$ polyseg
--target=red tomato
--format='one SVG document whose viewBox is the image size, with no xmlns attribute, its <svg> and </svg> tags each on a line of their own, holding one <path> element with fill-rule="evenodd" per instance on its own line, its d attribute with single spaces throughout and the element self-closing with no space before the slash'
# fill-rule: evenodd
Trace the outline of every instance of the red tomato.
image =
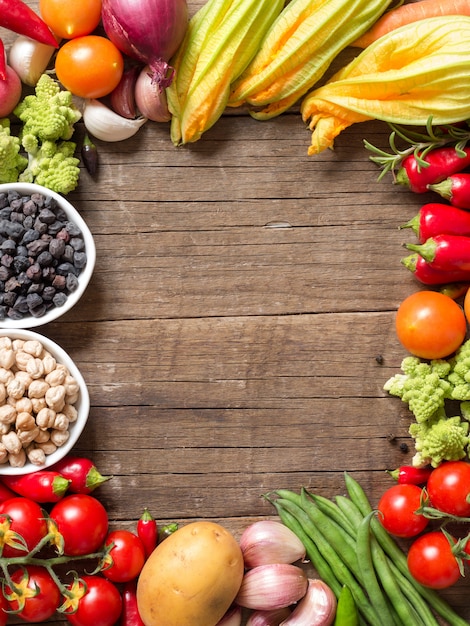
<svg viewBox="0 0 470 626">
<path fill-rule="evenodd" d="M 452 547 L 447 537 L 440 531 L 434 531 L 425 534 L 415 540 L 409 549 L 407 559 L 410 572 L 415 579 L 424 586 L 436 589 L 443 589 L 451 586 L 457 582 L 460 578 L 461 574 L 458 562 L 452 551 Z"/>
<path fill-rule="evenodd" d="M 6 626 L 8 622 L 9 617 L 7 613 L 10 609 L 10 606 L 8 602 L 3 593 L 0 593 L 0 626 Z"/>
<path fill-rule="evenodd" d="M 46 620 L 53 616 L 57 609 L 61 600 L 61 594 L 57 585 L 47 570 L 43 567 L 31 565 L 27 565 L 25 570 L 21 569 L 14 572 L 11 577 L 14 584 L 20 590 L 19 594 L 12 592 L 11 588 L 7 586 L 7 593 L 12 595 L 12 599 L 10 599 L 10 607 L 15 611 L 21 609 L 16 615 L 27 622 L 38 623 Z"/>
<path fill-rule="evenodd" d="M 397 484 L 388 489 L 382 496 L 379 502 L 378 507 L 379 514 L 378 519 L 386 530 L 390 533 L 398 537 L 411 537 L 415 536 L 424 530 L 430 521 L 421 514 L 414 513 L 420 508 L 422 497 L 422 489 L 416 485 L 408 484 Z"/>
<path fill-rule="evenodd" d="M 4 546 L 2 556 L 7 557 L 24 556 L 26 552 L 18 548 L 12 547 L 13 538 L 8 536 L 9 530 L 18 534 L 25 540 L 28 551 L 30 551 L 45 537 L 48 531 L 47 524 L 44 518 L 44 514 L 39 504 L 25 497 L 18 496 L 5 501 L 0 504 L 0 526 L 7 534 L 3 536 Z M 11 519 L 11 525 L 8 520 L 7 516 Z"/>
<path fill-rule="evenodd" d="M 399 306 L 396 317 L 396 330 L 398 338 L 403 347 L 415 356 L 426 359 L 437 359 L 447 357 L 460 347 L 465 338 L 467 329 L 465 315 L 462 308 L 450 297 L 438 292 L 427 290 L 421 290 L 407 297 Z"/>
<path fill-rule="evenodd" d="M 112 42 L 104 37 L 93 35 L 87 35 L 82 37 L 78 37 L 67 42 L 60 48 L 56 56 L 55 67 L 57 77 L 62 86 L 74 95 L 84 98 L 100 98 L 110 93 L 119 83 L 123 73 L 124 65 L 122 54 Z"/>
<path fill-rule="evenodd" d="M 54 505 L 50 513 L 51 519 L 55 521 L 59 532 L 64 540 L 64 554 L 76 556 L 93 553 L 102 547 L 108 531 L 108 517 L 104 506 L 95 498 L 87 494 L 72 494 L 65 497 Z"/>
<path fill-rule="evenodd" d="M 428 480 L 427 489 L 429 498 L 433 507 L 438 509 L 443 512 L 456 516 L 463 517 L 470 517 L 470 464 L 463 461 L 449 461 L 441 464 L 440 466 L 433 470 Z"/>
<path fill-rule="evenodd" d="M 112 565 L 102 571 L 103 575 L 110 580 L 117 583 L 122 583 L 130 581 L 138 576 L 145 562 L 145 549 L 143 544 L 139 537 L 130 531 L 124 530 L 118 530 L 110 532 L 105 542 L 106 547 L 115 544 L 111 549 L 109 554 L 112 560 Z"/>
<path fill-rule="evenodd" d="M 92 33 L 99 24 L 101 19 L 101 10 L 102 4 L 101 0 L 81 0 L 78 2 L 75 0 L 40 0 L 39 7 L 40 13 L 42 18 L 54 33 L 61 39 L 70 39 Z"/>
<path fill-rule="evenodd" d="M 94 575 L 87 575 L 80 578 L 86 586 L 86 593 L 79 599 L 77 612 L 71 614 L 66 611 L 65 616 L 70 623 L 75 626 L 114 626 L 117 622 L 120 616 L 122 608 L 122 600 L 119 592 L 112 582 L 100 576 Z"/>
</svg>

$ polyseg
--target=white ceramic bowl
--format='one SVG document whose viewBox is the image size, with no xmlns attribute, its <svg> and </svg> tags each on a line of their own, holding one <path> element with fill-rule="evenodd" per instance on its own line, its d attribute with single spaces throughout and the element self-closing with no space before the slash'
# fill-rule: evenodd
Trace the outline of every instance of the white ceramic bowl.
<svg viewBox="0 0 470 626">
<path fill-rule="evenodd" d="M 64 349 L 50 339 L 36 332 L 25 329 L 0 329 L 0 338 L 7 336 L 12 339 L 33 340 L 39 341 L 47 351 L 53 355 L 57 362 L 66 366 L 69 372 L 78 383 L 80 389 L 78 401 L 74 405 L 77 410 L 78 415 L 76 420 L 69 425 L 69 431 L 70 435 L 66 443 L 56 449 L 56 451 L 46 456 L 46 463 L 39 466 L 28 462 L 23 466 L 19 468 L 13 467 L 7 463 L 0 465 L 0 476 L 8 474 L 13 475 L 26 474 L 49 467 L 60 460 L 69 453 L 79 438 L 86 424 L 88 418 L 90 406 L 90 401 L 89 394 L 86 383 L 81 373 L 74 362 Z"/>
<path fill-rule="evenodd" d="M 69 220 L 79 227 L 85 243 L 85 250 L 87 258 L 86 264 L 78 276 L 78 288 L 69 294 L 65 303 L 61 306 L 53 306 L 44 315 L 37 317 L 29 314 L 18 320 L 6 317 L 0 320 L 0 329 L 16 328 L 31 328 L 44 325 L 57 319 L 71 309 L 80 299 L 87 287 L 93 273 L 96 259 L 96 250 L 93 237 L 86 223 L 78 212 L 69 201 L 59 194 L 39 185 L 24 183 L 0 184 L 0 193 L 12 190 L 16 191 L 22 195 L 30 195 L 34 193 L 40 193 L 48 197 L 54 198 L 65 212 Z"/>
</svg>

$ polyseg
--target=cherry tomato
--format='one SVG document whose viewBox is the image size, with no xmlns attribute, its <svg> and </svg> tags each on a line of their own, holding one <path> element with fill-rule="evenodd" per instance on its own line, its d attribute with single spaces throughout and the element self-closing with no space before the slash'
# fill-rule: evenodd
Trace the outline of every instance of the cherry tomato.
<svg viewBox="0 0 470 626">
<path fill-rule="evenodd" d="M 458 562 L 452 551 L 452 547 L 447 537 L 440 531 L 432 531 L 424 534 L 415 540 L 410 547 L 407 559 L 410 572 L 415 579 L 424 586 L 436 589 L 443 589 L 451 586 L 457 582 L 460 578 L 461 574 Z"/>
<path fill-rule="evenodd" d="M 145 549 L 143 544 L 139 537 L 130 531 L 124 530 L 116 530 L 110 532 L 105 542 L 106 547 L 114 544 L 109 553 L 112 560 L 112 565 L 102 571 L 103 575 L 110 580 L 117 583 L 122 583 L 127 582 L 137 577 L 141 570 L 145 562 Z"/>
<path fill-rule="evenodd" d="M 470 289 L 467 289 L 464 300 L 464 312 L 468 323 L 470 323 Z"/>
<path fill-rule="evenodd" d="M 124 64 L 122 54 L 112 42 L 104 37 L 93 35 L 80 36 L 67 42 L 59 49 L 56 57 L 55 68 L 57 77 L 62 86 L 74 95 L 84 98 L 100 98 L 110 93 L 118 84 L 123 74 Z"/>
<path fill-rule="evenodd" d="M 78 2 L 75 0 L 40 0 L 39 7 L 40 13 L 42 18 L 53 32 L 61 39 L 70 39 L 89 34 L 99 25 L 101 17 L 101 10 L 102 4 L 101 0 L 81 0 Z"/>
<path fill-rule="evenodd" d="M 0 504 L 0 527 L 6 534 L 2 539 L 5 543 L 3 550 L 2 556 L 6 557 L 25 556 L 26 552 L 18 548 L 12 547 L 11 542 L 13 538 L 8 536 L 9 530 L 19 534 L 24 539 L 29 552 L 45 537 L 48 531 L 47 524 L 44 518 L 44 514 L 39 504 L 28 498 L 19 496 L 5 501 Z M 11 523 L 7 520 L 11 519 Z"/>
<path fill-rule="evenodd" d="M 9 617 L 7 611 L 11 610 L 10 609 L 10 606 L 8 602 L 3 593 L 0 593 L 0 626 L 6 626 L 8 622 Z"/>
<path fill-rule="evenodd" d="M 21 569 L 17 570 L 12 574 L 11 578 L 16 588 L 20 589 L 19 593 L 13 592 L 11 588 L 7 586 L 6 590 L 8 595 L 12 594 L 13 599 L 10 599 L 10 608 L 16 611 L 21 610 L 15 614 L 27 622 L 38 623 L 46 620 L 53 616 L 57 609 L 61 600 L 61 594 L 57 585 L 49 573 L 45 568 L 40 566 L 28 565 L 25 570 Z"/>
<path fill-rule="evenodd" d="M 104 506 L 95 498 L 87 494 L 72 494 L 65 497 L 54 505 L 50 513 L 51 519 L 55 521 L 59 532 L 64 538 L 64 553 L 73 556 L 89 554 L 98 550 L 103 546 L 108 530 L 108 517 Z"/>
<path fill-rule="evenodd" d="M 450 297 L 441 293 L 428 290 L 421 290 L 407 297 L 399 306 L 396 317 L 396 330 L 398 338 L 403 347 L 415 356 L 426 359 L 437 359 L 447 357 L 460 347 L 466 337 L 466 319 L 462 308 Z"/>
<path fill-rule="evenodd" d="M 86 593 L 79 599 L 77 612 L 73 613 L 65 612 L 65 616 L 70 623 L 75 626 L 114 626 L 117 622 L 120 616 L 122 608 L 122 600 L 119 592 L 112 582 L 98 575 L 87 575 L 80 578 L 86 586 Z"/>
<path fill-rule="evenodd" d="M 425 529 L 429 522 L 427 518 L 420 514 L 414 513 L 420 508 L 422 497 L 422 489 L 416 485 L 408 484 L 397 484 L 388 489 L 382 496 L 379 502 L 378 507 L 379 514 L 378 519 L 386 530 L 390 533 L 398 537 L 414 537 Z"/>
<path fill-rule="evenodd" d="M 440 466 L 433 470 L 428 480 L 427 489 L 429 498 L 433 507 L 449 514 L 461 517 L 470 517 L 470 464 L 463 461 L 449 461 L 441 464 Z"/>
</svg>

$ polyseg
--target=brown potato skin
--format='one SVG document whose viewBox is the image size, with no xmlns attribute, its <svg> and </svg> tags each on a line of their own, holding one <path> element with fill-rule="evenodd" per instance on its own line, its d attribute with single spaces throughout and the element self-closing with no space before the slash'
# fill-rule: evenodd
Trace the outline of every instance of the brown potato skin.
<svg viewBox="0 0 470 626">
<path fill-rule="evenodd" d="M 137 601 L 139 613 L 145 626 L 215 626 L 229 608 L 237 594 L 242 581 L 244 569 L 243 555 L 237 541 L 229 531 L 217 523 L 206 521 L 196 521 L 182 527 L 159 544 L 147 560 L 139 577 L 137 588 Z"/>
</svg>

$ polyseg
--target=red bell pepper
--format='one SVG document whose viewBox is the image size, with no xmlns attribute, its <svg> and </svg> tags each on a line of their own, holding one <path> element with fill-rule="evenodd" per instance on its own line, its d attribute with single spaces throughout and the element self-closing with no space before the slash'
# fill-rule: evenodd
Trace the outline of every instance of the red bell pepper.
<svg viewBox="0 0 470 626">
<path fill-rule="evenodd" d="M 470 209 L 470 173 L 460 172 L 448 177 L 444 180 L 436 184 L 430 185 L 429 189 L 436 192 L 442 197 L 446 199 L 455 207 L 462 209 Z"/>
<path fill-rule="evenodd" d="M 450 283 L 459 283 L 470 282 L 470 271 L 447 271 L 434 266 L 434 264 L 425 260 L 420 254 L 414 253 L 402 259 L 401 263 L 412 272 L 415 278 L 424 285 L 433 286 L 439 286 L 446 285 Z"/>
<path fill-rule="evenodd" d="M 420 243 L 426 242 L 429 238 L 443 234 L 463 235 L 470 236 L 470 212 L 464 210 L 451 205 L 440 203 L 429 203 L 422 206 L 417 215 L 400 228 L 411 228 L 417 236 Z"/>
<path fill-rule="evenodd" d="M 440 148 L 436 148 L 427 153 L 423 159 L 427 166 L 420 164 L 413 153 L 406 157 L 403 161 L 400 168 L 397 173 L 396 182 L 407 187 L 412 191 L 416 193 L 424 193 L 429 191 L 429 185 L 435 184 L 445 179 L 449 176 L 463 170 L 470 165 L 470 148 L 464 148 L 465 157 L 452 146 L 445 146 Z"/>
<path fill-rule="evenodd" d="M 0 0 L 0 26 L 16 33 L 45 44 L 58 48 L 58 43 L 52 32 L 47 25 L 37 13 L 24 2 L 21 0 Z"/>
<path fill-rule="evenodd" d="M 406 244 L 405 247 L 410 250 L 416 252 L 435 267 L 445 272 L 457 273 L 458 272 L 466 273 L 470 277 L 470 237 L 459 235 L 441 234 L 428 239 L 422 244 Z"/>
</svg>

